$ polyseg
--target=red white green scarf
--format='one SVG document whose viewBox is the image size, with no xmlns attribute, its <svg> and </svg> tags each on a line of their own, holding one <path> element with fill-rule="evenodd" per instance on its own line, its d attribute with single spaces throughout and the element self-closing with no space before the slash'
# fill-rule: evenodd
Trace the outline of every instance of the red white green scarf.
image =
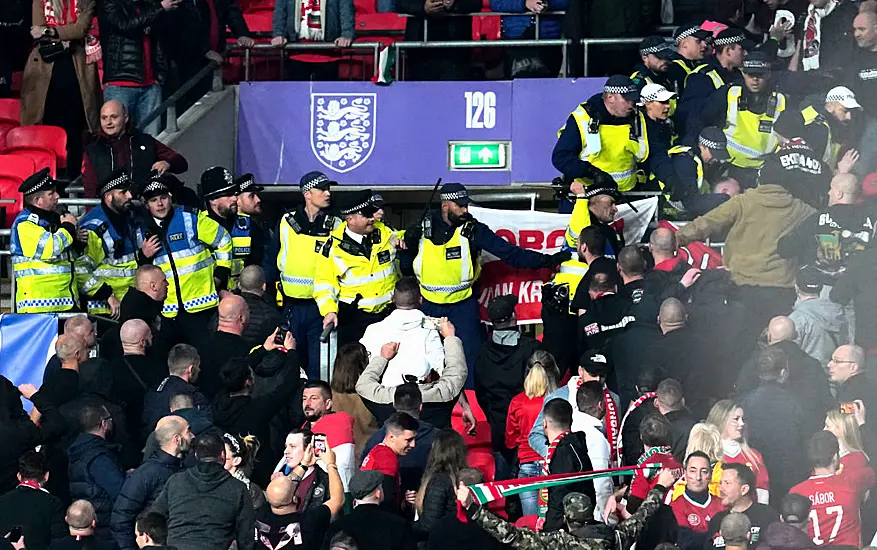
<svg viewBox="0 0 877 550">
<path fill-rule="evenodd" d="M 672 454 L 672 448 L 668 446 L 659 446 L 655 447 L 652 447 L 645 451 L 640 457 L 637 462 L 637 466 L 644 471 L 643 474 L 646 479 L 650 479 L 659 472 L 662 466 L 659 464 L 650 464 L 643 466 L 643 463 L 652 456 L 659 453 L 668 454 Z"/>
<path fill-rule="evenodd" d="M 603 387 L 605 415 L 603 419 L 605 434 L 610 447 L 610 465 L 614 464 L 618 464 L 618 451 L 617 446 L 620 439 L 620 426 L 618 408 L 609 390 L 604 383 Z M 575 411 L 575 394 L 573 391 L 569 397 Z M 581 386 L 583 382 L 580 376 L 575 384 L 576 391 Z"/>
<path fill-rule="evenodd" d="M 543 462 L 542 469 L 544 475 L 549 477 L 550 469 L 549 471 L 550 464 L 557 447 L 562 439 L 571 432 L 569 431 L 565 431 L 557 436 L 549 445 L 545 461 Z M 538 515 L 543 521 L 546 516 L 548 497 L 548 486 L 539 488 L 538 497 Z"/>
<path fill-rule="evenodd" d="M 639 397 L 638 399 L 631 403 L 621 422 L 620 430 L 622 434 L 628 418 L 632 412 L 646 401 L 657 396 L 657 392 L 647 392 Z M 615 454 L 617 461 L 617 465 L 620 466 L 623 458 L 623 438 L 619 436 L 617 443 L 617 448 Z"/>
</svg>

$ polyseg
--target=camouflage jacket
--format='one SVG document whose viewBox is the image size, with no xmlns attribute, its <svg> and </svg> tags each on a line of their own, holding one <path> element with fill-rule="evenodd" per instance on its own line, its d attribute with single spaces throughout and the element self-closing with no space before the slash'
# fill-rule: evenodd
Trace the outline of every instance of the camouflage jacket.
<svg viewBox="0 0 877 550">
<path fill-rule="evenodd" d="M 638 537 L 650 519 L 662 504 L 666 489 L 657 484 L 650 492 L 637 511 L 629 518 L 618 525 L 614 530 L 614 540 L 593 538 L 580 538 L 566 531 L 556 531 L 548 533 L 538 533 L 525 528 L 518 528 L 481 507 L 471 516 L 477 523 L 496 539 L 518 550 L 614 550 L 628 548 Z"/>
</svg>

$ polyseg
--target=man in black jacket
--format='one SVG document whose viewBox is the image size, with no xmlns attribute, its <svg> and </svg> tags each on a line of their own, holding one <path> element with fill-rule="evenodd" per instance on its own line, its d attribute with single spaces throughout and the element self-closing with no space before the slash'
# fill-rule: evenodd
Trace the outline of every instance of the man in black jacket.
<svg viewBox="0 0 877 550">
<path fill-rule="evenodd" d="M 176 8 L 180 0 L 163 0 L 159 3 L 153 0 L 107 0 L 99 3 L 98 22 L 101 30 L 100 34 L 103 64 L 104 96 L 106 100 L 118 99 L 134 117 L 135 122 L 139 124 L 162 103 L 161 83 L 164 79 L 167 67 L 162 46 L 155 36 L 153 29 L 162 24 L 165 12 Z M 160 132 L 160 117 L 141 130 L 154 136 Z"/>
<path fill-rule="evenodd" d="M 99 351 L 100 357 L 111 361 L 122 355 L 122 346 L 120 340 L 120 327 L 129 320 L 138 319 L 146 323 L 149 327 L 152 334 L 148 355 L 164 363 L 168 355 L 169 349 L 159 330 L 161 313 L 163 303 L 166 298 L 169 284 L 163 271 L 156 266 L 148 264 L 138 267 L 135 273 L 133 286 L 129 288 L 121 302 L 120 310 L 119 325 L 110 327 L 101 338 Z"/>
<path fill-rule="evenodd" d="M 192 395 L 195 408 L 210 412 L 209 402 L 195 385 L 199 377 L 201 361 L 197 351 L 193 347 L 186 344 L 178 344 L 172 348 L 168 357 L 168 365 L 169 375 L 155 388 L 146 394 L 144 399 L 143 418 L 141 433 L 147 435 L 153 431 L 159 419 L 170 414 L 170 402 L 173 397 L 181 394 Z"/>
<path fill-rule="evenodd" d="M 71 445 L 68 452 L 69 462 L 70 495 L 72 499 L 88 500 L 94 507 L 97 519 L 95 537 L 107 541 L 111 540 L 110 531 L 110 517 L 113 505 L 122 488 L 125 478 L 117 457 L 108 442 L 113 430 L 114 420 L 108 409 L 103 406 L 89 404 L 82 408 L 79 416 L 82 432 Z"/>
<path fill-rule="evenodd" d="M 580 352 L 592 349 L 603 350 L 612 337 L 622 332 L 628 325 L 636 320 L 631 310 L 632 304 L 630 300 L 617 294 L 617 286 L 612 274 L 600 273 L 595 273 L 591 278 L 588 288 L 588 293 L 591 299 L 588 307 L 578 320 L 579 333 L 578 338 L 578 347 Z"/>
<path fill-rule="evenodd" d="M 491 339 L 483 345 L 475 361 L 476 381 L 475 391 L 478 402 L 485 414 L 491 429 L 491 438 L 497 463 L 496 480 L 508 479 L 510 466 L 514 459 L 513 453 L 506 449 L 504 443 L 507 414 L 512 398 L 523 391 L 523 384 L 529 360 L 534 351 L 539 348 L 539 342 L 531 338 L 522 335 L 518 326 L 514 308 L 518 301 L 516 295 L 503 295 L 493 299 L 486 310 L 493 327 Z"/>
<path fill-rule="evenodd" d="M 148 325 L 140 319 L 132 319 L 123 324 L 120 330 L 123 355 L 114 361 L 112 365 L 113 387 L 114 397 L 123 402 L 128 423 L 128 434 L 138 435 L 142 422 L 144 398 L 147 392 L 163 379 L 166 371 L 165 360 L 158 361 L 157 358 L 147 353 L 152 344 L 153 337 Z M 144 440 L 140 439 L 137 443 L 142 444 Z"/>
<path fill-rule="evenodd" d="M 864 406 L 866 413 L 866 422 L 860 425 L 863 439 L 867 451 L 877 447 L 877 422 L 872 417 L 870 422 L 867 421 L 867 411 L 877 411 L 877 386 L 865 375 L 866 363 L 865 351 L 859 346 L 853 345 L 845 345 L 837 348 L 833 354 L 828 366 L 828 370 L 831 381 L 837 385 L 837 400 L 841 403 L 852 403 L 860 400 Z"/>
<path fill-rule="evenodd" d="M 265 276 L 262 268 L 257 265 L 248 265 L 241 273 L 238 283 L 241 296 L 245 301 L 249 309 L 249 321 L 241 336 L 247 344 L 253 347 L 260 345 L 280 324 L 281 319 L 279 311 L 276 305 L 271 303 L 266 292 Z"/>
<path fill-rule="evenodd" d="M 691 429 L 697 421 L 685 405 L 685 401 L 682 386 L 676 379 L 667 378 L 658 383 L 654 404 L 655 408 L 670 422 L 672 435 L 672 455 L 680 462 L 684 462 L 689 436 Z"/>
<path fill-rule="evenodd" d="M 159 420 L 154 433 L 160 448 L 128 476 L 114 505 L 111 517 L 111 527 L 113 537 L 120 550 L 135 550 L 137 546 L 135 539 L 134 527 L 137 516 L 150 507 L 172 475 L 182 470 L 182 457 L 189 450 L 194 436 L 188 422 L 179 416 L 167 416 Z"/>
<path fill-rule="evenodd" d="M 563 399 L 553 399 L 545 404 L 543 416 L 543 430 L 549 442 L 548 460 L 548 473 L 552 475 L 591 471 L 593 469 L 588 453 L 585 434 L 581 432 L 571 432 L 573 411 L 570 403 Z M 563 502 L 566 495 L 573 492 L 578 492 L 587 495 L 593 503 L 597 501 L 593 481 L 585 481 L 555 487 L 548 489 L 548 508 L 545 519 L 544 528 L 545 532 L 560 530 L 565 526 Z"/>
<path fill-rule="evenodd" d="M 64 521 L 64 505 L 60 499 L 45 491 L 43 487 L 49 476 L 45 458 L 41 453 L 31 450 L 24 454 L 19 461 L 18 487 L 0 497 L 0 531 L 6 533 L 16 526 L 20 526 L 28 548 L 35 550 L 46 550 L 53 539 L 63 538 L 68 533 Z"/>
<path fill-rule="evenodd" d="M 225 447 L 222 438 L 215 434 L 205 434 L 194 441 L 193 450 L 200 463 L 196 467 L 173 475 L 152 506 L 152 510 L 166 517 L 168 521 L 168 546 L 181 548 L 206 550 L 229 547 L 234 540 L 239 550 L 251 550 L 254 546 L 254 511 L 247 487 L 224 469 Z"/>
</svg>

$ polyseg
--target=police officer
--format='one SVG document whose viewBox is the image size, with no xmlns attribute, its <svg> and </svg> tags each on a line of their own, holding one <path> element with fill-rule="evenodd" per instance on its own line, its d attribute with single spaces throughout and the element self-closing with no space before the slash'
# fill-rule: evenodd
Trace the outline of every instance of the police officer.
<svg viewBox="0 0 877 550">
<path fill-rule="evenodd" d="M 232 239 L 232 255 L 231 270 L 227 285 L 229 290 L 234 290 L 237 285 L 237 280 L 244 267 L 244 259 L 249 253 L 248 247 L 243 249 L 241 239 L 248 239 L 248 229 L 243 229 L 238 221 L 238 198 L 239 186 L 228 169 L 220 166 L 214 166 L 203 172 L 201 178 L 201 197 L 205 211 L 209 217 L 225 229 Z M 234 238 L 238 239 L 238 249 L 236 254 Z"/>
<path fill-rule="evenodd" d="M 642 88 L 640 103 L 646 125 L 649 144 L 649 162 L 656 157 L 660 158 L 665 156 L 670 147 L 677 141 L 676 129 L 671 117 L 674 102 L 676 98 L 676 94 L 670 91 L 660 84 L 651 83 Z"/>
<path fill-rule="evenodd" d="M 687 77 L 698 67 L 703 64 L 703 60 L 709 48 L 708 40 L 711 36 L 710 32 L 702 29 L 699 25 L 688 25 L 678 27 L 674 33 L 673 38 L 677 48 L 677 54 L 671 61 L 668 71 L 670 77 L 675 83 L 674 91 L 679 95 L 683 92 Z"/>
<path fill-rule="evenodd" d="M 708 61 L 700 65 L 687 76 L 678 108 L 681 123 L 687 124 L 688 118 L 694 116 L 704 102 L 713 95 L 714 91 L 728 85 L 738 85 L 742 83 L 742 75 L 740 71 L 748 52 L 754 48 L 754 43 L 748 39 L 742 30 L 729 28 L 718 33 L 713 41 L 715 55 Z"/>
<path fill-rule="evenodd" d="M 301 176 L 299 185 L 304 199 L 303 204 L 288 212 L 281 218 L 267 253 L 266 264 L 272 259 L 276 262 L 265 270 L 270 289 L 277 280 L 284 309 L 282 318 L 287 320 L 289 328 L 296 340 L 300 359 L 307 362 L 306 371 L 310 379 L 318 379 L 320 375 L 320 336 L 323 326 L 323 317 L 314 298 L 314 282 L 316 266 L 320 252 L 325 244 L 330 240 L 330 233 L 341 225 L 341 220 L 328 213 L 331 197 L 330 186 L 334 184 L 324 173 L 314 171 Z"/>
<path fill-rule="evenodd" d="M 88 232 L 88 241 L 85 253 L 78 258 L 76 267 L 80 290 L 93 297 L 87 303 L 89 313 L 108 315 L 118 319 L 121 301 L 133 282 L 136 269 L 142 263 L 148 263 L 141 248 L 154 255 L 158 247 L 158 239 L 155 235 L 146 243 L 132 211 L 132 183 L 126 169 L 120 168 L 111 172 L 100 186 L 101 204 L 87 213 L 80 222 L 80 227 Z M 110 295 L 104 298 L 105 291 L 100 289 L 104 285 L 110 286 Z"/>
<path fill-rule="evenodd" d="M 574 180 L 586 186 L 594 184 L 601 186 L 612 185 L 613 180 L 621 191 L 630 191 L 637 184 L 637 163 L 645 160 L 648 155 L 648 139 L 643 115 L 633 108 L 639 99 L 639 90 L 633 81 L 625 76 L 616 75 L 607 79 L 601 94 L 596 94 L 576 108 L 568 118 L 564 127 L 559 130 L 558 139 L 552 154 L 552 165 L 568 179 Z"/>
<path fill-rule="evenodd" d="M 45 168 L 28 177 L 18 189 L 24 196 L 25 208 L 16 216 L 11 229 L 11 250 L 16 290 L 15 312 L 20 313 L 46 313 L 70 311 L 77 308 L 78 296 L 74 273 L 74 261 L 84 246 L 78 239 L 78 221 L 70 212 L 59 215 L 55 211 L 59 198 L 57 190 L 59 184 L 51 178 L 49 169 Z"/>
<path fill-rule="evenodd" d="M 489 227 L 473 218 L 467 209 L 472 202 L 466 188 L 458 183 L 447 183 L 439 191 L 440 211 L 431 213 L 429 219 L 405 232 L 405 241 L 409 254 L 414 256 L 413 270 L 419 282 L 423 299 L 421 309 L 426 315 L 439 318 L 446 317 L 453 323 L 463 344 L 469 370 L 467 383 L 472 387 L 475 361 L 482 342 L 483 328 L 480 322 L 478 301 L 472 289 L 481 272 L 480 252 L 486 251 L 513 267 L 527 269 L 554 268 L 570 255 L 563 252 L 547 255 L 517 247 L 496 235 Z"/>
<path fill-rule="evenodd" d="M 754 187 L 758 168 L 763 164 L 763 156 L 774 152 L 781 141 L 773 126 L 786 107 L 786 97 L 781 93 L 772 90 L 771 83 L 772 61 L 763 52 L 752 52 L 743 64 L 744 85 L 732 85 L 726 90 L 712 95 L 703 105 L 699 112 L 690 119 L 685 144 L 696 144 L 700 130 L 707 125 L 723 126 L 732 163 L 731 174 L 745 187 Z"/>
<path fill-rule="evenodd" d="M 787 110 L 780 117 L 776 125 L 776 132 L 785 140 L 800 137 L 817 153 L 822 152 L 822 160 L 836 171 L 848 172 L 851 167 L 842 162 L 839 166 L 840 137 L 848 137 L 847 131 L 854 114 L 859 117 L 862 113 L 862 108 L 851 89 L 842 86 L 838 86 L 829 90 L 822 105 L 809 104 L 801 110 Z M 848 156 L 847 163 L 855 155 L 855 153 Z"/>
<path fill-rule="evenodd" d="M 268 231 L 261 217 L 263 210 L 260 194 L 265 188 L 255 183 L 253 174 L 247 173 L 234 180 L 238 190 L 237 201 L 238 209 L 235 229 L 232 234 L 233 252 L 233 257 L 242 259 L 244 267 L 251 265 L 263 266 Z"/>
<path fill-rule="evenodd" d="M 170 189 L 162 176 L 153 176 L 141 192 L 146 214 L 142 220 L 145 241 L 149 241 L 153 236 L 157 237 L 160 245 L 151 262 L 162 269 L 169 283 L 168 294 L 162 309 L 163 320 L 161 330 L 166 334 L 169 345 L 185 342 L 196 346 L 207 331 L 207 326 L 219 302 L 219 291 L 225 290 L 231 270 L 232 246 L 230 234 L 206 212 L 186 206 L 174 206 L 171 201 Z M 144 248 L 144 255 L 149 255 Z"/>
<path fill-rule="evenodd" d="M 676 82 L 672 77 L 669 71 L 674 54 L 672 47 L 662 36 L 651 36 L 643 39 L 639 45 L 639 53 L 641 57 L 641 63 L 637 65 L 631 79 L 640 89 L 648 84 L 659 84 L 670 90 L 676 91 Z"/>
<path fill-rule="evenodd" d="M 712 194 L 706 175 L 707 167 L 730 161 L 725 134 L 717 127 L 706 127 L 701 131 L 696 147 L 681 145 L 673 146 L 664 157 L 651 156 L 649 160 L 650 171 L 657 181 L 668 207 L 675 216 L 683 212 L 688 216 L 700 216 L 731 198 L 725 194 Z"/>
<path fill-rule="evenodd" d="M 323 328 L 333 324 L 338 330 L 338 346 L 359 341 L 368 326 L 383 319 L 389 314 L 393 291 L 400 274 L 396 259 L 396 250 L 404 233 L 392 231 L 382 224 L 375 224 L 374 215 L 377 209 L 371 200 L 371 190 L 345 193 L 339 203 L 338 210 L 345 222 L 334 230 L 320 250 L 315 270 L 313 295 L 323 319 Z"/>
</svg>

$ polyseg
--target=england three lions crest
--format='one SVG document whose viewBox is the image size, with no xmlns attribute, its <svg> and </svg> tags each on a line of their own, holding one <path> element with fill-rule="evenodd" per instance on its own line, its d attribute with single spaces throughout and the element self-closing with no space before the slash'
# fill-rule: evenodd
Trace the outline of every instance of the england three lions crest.
<svg viewBox="0 0 877 550">
<path fill-rule="evenodd" d="M 371 154 L 375 144 L 376 126 L 376 93 L 312 93 L 310 107 L 310 135 L 312 151 L 321 164 L 338 173 L 346 173 L 364 164 Z"/>
</svg>

